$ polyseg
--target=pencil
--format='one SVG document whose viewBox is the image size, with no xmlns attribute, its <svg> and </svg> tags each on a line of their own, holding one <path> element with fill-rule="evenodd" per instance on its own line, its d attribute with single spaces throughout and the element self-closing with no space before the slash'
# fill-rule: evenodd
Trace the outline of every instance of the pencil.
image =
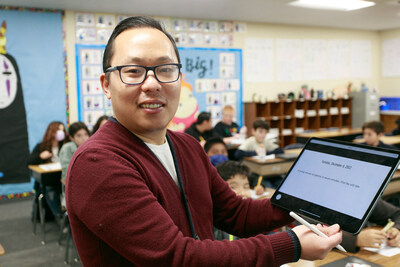
<svg viewBox="0 0 400 267">
<path fill-rule="evenodd" d="M 392 228 L 395 223 L 389 219 L 388 218 L 388 222 L 385 226 L 381 231 L 384 233 L 385 233 L 389 232 L 391 228 Z"/>
<path fill-rule="evenodd" d="M 260 175 L 257 183 L 256 188 L 260 186 L 262 181 L 262 176 Z"/>
</svg>

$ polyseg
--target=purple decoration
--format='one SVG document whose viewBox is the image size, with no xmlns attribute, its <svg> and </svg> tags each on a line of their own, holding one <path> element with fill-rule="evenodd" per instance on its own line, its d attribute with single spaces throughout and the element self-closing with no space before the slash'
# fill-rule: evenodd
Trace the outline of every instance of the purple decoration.
<svg viewBox="0 0 400 267">
<path fill-rule="evenodd" d="M 6 83 L 7 88 L 8 98 L 10 95 L 10 80 L 8 79 L 7 78 Z"/>
<path fill-rule="evenodd" d="M 4 68 L 7 70 L 9 67 L 6 62 L 7 61 L 3 61 Z"/>
</svg>

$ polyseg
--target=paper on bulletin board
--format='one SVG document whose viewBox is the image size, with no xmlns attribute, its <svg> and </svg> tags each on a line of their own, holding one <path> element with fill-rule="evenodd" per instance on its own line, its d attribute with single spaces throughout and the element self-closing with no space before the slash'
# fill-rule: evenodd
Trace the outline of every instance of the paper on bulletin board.
<svg viewBox="0 0 400 267">
<path fill-rule="evenodd" d="M 347 78 L 351 76 L 350 61 L 350 40 L 329 40 L 328 43 L 328 78 L 330 79 Z"/>
<path fill-rule="evenodd" d="M 400 76 L 400 39 L 387 39 L 389 40 L 384 40 L 382 44 L 382 75 L 385 77 L 391 77 Z"/>
<path fill-rule="evenodd" d="M 303 58 L 303 47 L 302 40 L 298 39 L 276 39 L 276 77 L 278 82 L 297 81 L 302 80 Z"/>
<path fill-rule="evenodd" d="M 353 78 L 369 78 L 371 75 L 371 42 L 366 40 L 353 40 L 351 43 L 351 73 Z"/>
<path fill-rule="evenodd" d="M 246 38 L 245 43 L 245 64 L 246 82 L 272 82 L 274 73 L 274 44 L 273 39 L 250 38 Z"/>
<path fill-rule="evenodd" d="M 303 65 L 303 80 L 321 80 L 326 79 L 327 75 L 327 40 L 309 39 L 303 41 L 304 52 Z"/>
</svg>

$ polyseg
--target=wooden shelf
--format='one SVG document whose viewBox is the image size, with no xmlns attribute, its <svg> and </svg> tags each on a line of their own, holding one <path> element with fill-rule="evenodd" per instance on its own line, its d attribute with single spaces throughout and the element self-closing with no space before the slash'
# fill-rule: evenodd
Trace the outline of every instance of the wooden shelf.
<svg viewBox="0 0 400 267">
<path fill-rule="evenodd" d="M 279 145 L 282 147 L 296 142 L 296 130 L 303 129 L 304 131 L 313 130 L 317 130 L 335 127 L 339 129 L 344 128 L 351 128 L 352 122 L 352 98 L 344 99 L 325 99 L 303 100 L 293 100 L 271 101 L 264 103 L 244 103 L 244 123 L 250 130 L 255 119 L 260 118 L 264 118 L 269 124 L 271 128 L 275 128 L 279 130 Z"/>
</svg>

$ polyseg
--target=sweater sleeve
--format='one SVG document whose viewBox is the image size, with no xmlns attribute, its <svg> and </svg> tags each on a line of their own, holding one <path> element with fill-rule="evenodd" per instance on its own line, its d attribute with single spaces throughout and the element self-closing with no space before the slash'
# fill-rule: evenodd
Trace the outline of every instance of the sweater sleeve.
<svg viewBox="0 0 400 267">
<path fill-rule="evenodd" d="M 36 165 L 44 163 L 46 161 L 43 161 L 40 157 L 40 152 L 41 154 L 40 147 L 40 143 L 38 143 L 34 148 L 31 153 L 28 160 L 28 164 L 31 165 Z"/>
<path fill-rule="evenodd" d="M 83 246 L 94 247 L 89 239 L 98 238 L 136 266 L 279 266 L 285 263 L 297 260 L 295 245 L 291 235 L 286 232 L 270 235 L 261 235 L 251 238 L 234 241 L 228 241 L 196 240 L 183 234 L 157 200 L 155 196 L 139 173 L 126 163 L 105 151 L 95 150 L 88 150 L 76 156 L 70 165 L 67 187 L 67 202 L 71 225 L 78 249 Z M 272 205 L 268 200 L 252 201 L 245 201 L 232 196 L 233 192 L 226 190 L 227 185 L 223 185 L 224 181 L 220 178 L 213 177 L 212 187 L 218 187 L 218 190 L 211 190 L 216 202 L 215 209 L 218 217 L 223 218 L 233 217 L 239 220 L 237 229 L 244 229 L 250 233 L 262 229 L 273 228 L 288 223 L 291 219 L 287 213 Z M 96 255 L 86 253 L 85 249 L 80 249 L 80 255 L 83 260 L 89 258 L 100 260 L 105 257 L 100 248 Z M 225 213 L 221 210 L 229 206 L 238 206 L 238 216 Z M 92 234 L 89 238 L 83 238 L 82 234 L 87 228 Z M 221 203 L 227 199 L 229 203 Z M 95 242 L 96 246 L 102 246 Z M 247 215 L 252 218 L 246 219 Z"/>
</svg>

